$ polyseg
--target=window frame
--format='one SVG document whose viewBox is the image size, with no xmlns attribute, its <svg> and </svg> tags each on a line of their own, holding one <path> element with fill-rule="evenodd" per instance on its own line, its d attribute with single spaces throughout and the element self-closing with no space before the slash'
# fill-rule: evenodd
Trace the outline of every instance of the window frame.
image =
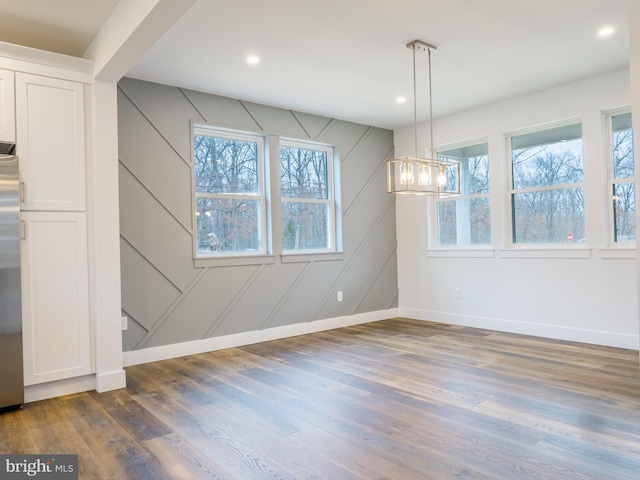
<svg viewBox="0 0 640 480">
<path fill-rule="evenodd" d="M 193 257 L 196 262 L 196 266 L 203 266 L 210 265 L 211 260 L 216 264 L 237 264 L 270 263 L 271 246 L 268 214 L 269 210 L 269 190 L 267 186 L 269 182 L 269 171 L 266 151 L 267 141 L 263 135 L 250 132 L 222 128 L 202 123 L 193 123 L 191 130 L 191 166 L 193 237 Z M 257 178 L 257 193 L 199 193 L 196 188 L 195 165 L 195 136 L 203 136 L 256 143 Z M 245 251 L 213 252 L 200 252 L 198 248 L 197 215 L 197 198 L 213 198 L 237 200 L 242 199 L 250 199 L 258 202 L 258 220 L 257 231 L 260 249 Z"/>
<path fill-rule="evenodd" d="M 485 146 L 486 144 L 487 170 L 487 192 L 482 193 L 462 194 L 464 193 L 439 197 L 435 197 L 434 206 L 436 230 L 434 244 L 437 250 L 484 250 L 491 247 L 492 243 L 492 223 L 491 180 L 491 160 L 489 152 L 489 143 L 487 138 L 481 138 L 465 142 L 442 146 L 437 149 L 436 156 L 438 159 L 442 153 L 453 150 Z M 446 244 L 440 243 L 440 224 L 439 205 L 448 202 L 457 202 L 463 200 L 470 200 L 484 198 L 487 200 L 489 208 L 489 241 L 485 243 L 464 243 Z M 466 161 L 475 157 L 466 157 Z M 458 237 L 457 227 L 456 229 L 456 237 Z M 452 161 L 459 161 L 455 159 Z"/>
<path fill-rule="evenodd" d="M 342 223 L 341 208 L 340 163 L 338 147 L 332 144 L 296 139 L 272 134 L 222 127 L 198 121 L 192 120 L 190 141 L 191 155 L 190 161 L 191 189 L 191 215 L 192 255 L 195 268 L 242 265 L 259 265 L 281 263 L 290 263 L 344 260 L 344 253 L 342 249 Z M 242 198 L 247 198 L 248 194 L 218 194 L 200 195 L 196 193 L 195 162 L 195 136 L 200 134 L 215 137 L 254 141 L 258 142 L 258 183 L 261 195 L 253 197 L 261 199 L 259 229 L 261 250 L 218 253 L 198 252 L 198 243 L 196 197 L 238 195 Z M 327 168 L 331 173 L 331 180 L 329 185 L 332 201 L 330 208 L 331 222 L 331 249 L 299 250 L 282 250 L 282 220 L 280 182 L 280 146 L 282 142 L 299 145 L 303 148 L 319 148 L 328 149 L 330 155 Z"/>
<path fill-rule="evenodd" d="M 280 195 L 280 207 L 279 214 L 282 221 L 282 204 L 286 202 L 297 203 L 306 203 L 328 205 L 328 244 L 327 248 L 315 249 L 284 249 L 284 242 L 281 242 L 281 254 L 283 259 L 301 257 L 307 255 L 339 253 L 339 223 L 337 217 L 337 197 L 336 193 L 337 177 L 335 172 L 336 168 L 335 162 L 337 157 L 334 146 L 316 142 L 312 142 L 285 137 L 280 137 L 278 147 L 278 179 Z M 321 151 L 326 153 L 327 163 L 327 199 L 292 197 L 286 197 L 282 195 L 281 168 L 281 158 L 280 153 L 282 147 Z M 281 224 L 280 236 L 282 240 L 283 233 Z"/>
<path fill-rule="evenodd" d="M 635 249 L 637 240 L 637 230 L 635 240 L 623 241 L 616 241 L 615 215 L 614 211 L 613 198 L 614 186 L 618 184 L 629 183 L 634 184 L 634 193 L 637 199 L 637 192 L 635 192 L 636 178 L 635 157 L 634 160 L 634 173 L 632 177 L 615 178 L 614 163 L 613 121 L 614 117 L 625 115 L 627 114 L 632 115 L 631 108 L 623 108 L 605 112 L 604 115 L 606 138 L 606 170 L 607 174 L 605 195 L 604 195 L 607 231 L 605 235 L 607 248 L 618 250 L 622 250 Z M 632 154 L 636 152 L 633 151 L 633 130 L 631 127 L 632 141 Z"/>
<path fill-rule="evenodd" d="M 527 257 L 561 258 L 565 256 L 565 252 L 575 250 L 590 250 L 584 242 L 580 242 L 575 239 L 571 242 L 516 242 L 514 200 L 516 194 L 561 190 L 582 189 L 583 195 L 583 210 L 586 209 L 586 189 L 584 159 L 584 130 L 582 118 L 571 118 L 560 122 L 550 123 L 516 131 L 505 134 L 506 187 L 505 192 L 505 207 L 506 215 L 504 224 L 505 246 L 502 256 L 521 256 L 518 252 L 522 252 L 522 256 Z M 544 132 L 569 126 L 580 125 L 582 146 L 582 162 L 583 176 L 581 182 L 538 186 L 539 187 L 514 188 L 513 162 L 513 144 L 512 139 L 515 137 Z M 585 211 L 584 217 L 585 241 L 587 233 L 587 216 Z M 585 255 L 589 256 L 588 252 L 567 255 L 573 258 L 577 255 L 581 258 Z M 551 253 L 552 257 L 548 257 Z"/>
</svg>

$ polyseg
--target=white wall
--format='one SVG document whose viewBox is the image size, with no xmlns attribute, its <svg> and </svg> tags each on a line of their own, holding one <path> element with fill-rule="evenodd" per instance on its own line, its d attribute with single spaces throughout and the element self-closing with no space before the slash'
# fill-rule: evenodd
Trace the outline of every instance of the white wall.
<svg viewBox="0 0 640 480">
<path fill-rule="evenodd" d="M 633 0 L 628 0 L 629 14 L 629 28 L 630 36 L 629 41 L 630 53 L 629 57 L 631 86 L 631 95 L 632 111 L 637 112 L 633 117 L 633 126 L 635 138 L 640 138 L 640 2 Z M 640 140 L 634 143 L 634 158 L 640 158 Z M 638 278 L 640 278 L 640 257 L 637 260 L 637 270 Z M 637 224 L 640 219 L 640 212 L 636 211 Z"/>
<path fill-rule="evenodd" d="M 397 218 L 399 297 L 399 313 L 409 317 L 555 338 L 631 348 L 638 348 L 638 317 L 635 249 L 621 251 L 608 248 L 606 237 L 606 170 L 605 163 L 606 139 L 603 112 L 630 105 L 629 71 L 626 69 L 443 118 L 433 121 L 436 149 L 469 140 L 489 141 L 492 215 L 492 245 L 487 250 L 441 251 L 428 250 L 429 245 L 434 246 L 435 225 L 428 226 L 428 215 L 433 216 L 431 200 L 426 197 L 399 197 L 396 202 Z M 514 253 L 508 246 L 507 184 L 506 133 L 570 119 L 583 121 L 587 242 L 567 252 L 563 250 L 543 251 L 531 249 Z M 413 126 L 394 131 L 395 156 L 413 155 Z M 427 126 L 419 126 L 419 135 L 426 139 Z M 570 256 L 575 258 L 543 258 L 551 255 Z M 419 145 L 420 154 L 424 155 L 426 145 Z M 456 299 L 456 290 L 461 290 L 462 298 Z"/>
</svg>

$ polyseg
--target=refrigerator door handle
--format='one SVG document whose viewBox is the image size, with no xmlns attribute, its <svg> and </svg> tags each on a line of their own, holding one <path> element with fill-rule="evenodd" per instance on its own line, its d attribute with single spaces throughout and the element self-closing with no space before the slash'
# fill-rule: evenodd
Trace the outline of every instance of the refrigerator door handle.
<svg viewBox="0 0 640 480">
<path fill-rule="evenodd" d="M 22 229 L 21 235 L 21 239 L 24 241 L 26 241 L 27 237 L 27 229 L 25 220 L 21 220 L 21 231 Z"/>
<path fill-rule="evenodd" d="M 20 201 L 21 203 L 25 203 L 25 182 L 23 181 L 21 181 L 19 185 L 20 185 L 20 191 L 19 195 Z"/>
</svg>

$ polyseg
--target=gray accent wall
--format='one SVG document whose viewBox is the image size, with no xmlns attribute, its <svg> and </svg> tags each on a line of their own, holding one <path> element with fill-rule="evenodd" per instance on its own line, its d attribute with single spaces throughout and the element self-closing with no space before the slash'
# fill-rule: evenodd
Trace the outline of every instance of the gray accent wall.
<svg viewBox="0 0 640 480">
<path fill-rule="evenodd" d="M 118 84 L 119 164 L 122 298 L 122 313 L 129 317 L 128 330 L 123 332 L 123 348 L 128 351 L 388 309 L 397 306 L 398 287 L 397 278 L 395 199 L 386 192 L 386 161 L 393 153 L 393 131 L 162 85 L 125 78 Z M 304 140 L 314 140 L 337 147 L 340 164 L 343 257 L 337 260 L 319 261 L 315 258 L 284 264 L 276 251 L 274 264 L 195 267 L 193 252 L 191 122 Z M 337 303 L 337 291 L 343 291 L 344 300 Z"/>
</svg>

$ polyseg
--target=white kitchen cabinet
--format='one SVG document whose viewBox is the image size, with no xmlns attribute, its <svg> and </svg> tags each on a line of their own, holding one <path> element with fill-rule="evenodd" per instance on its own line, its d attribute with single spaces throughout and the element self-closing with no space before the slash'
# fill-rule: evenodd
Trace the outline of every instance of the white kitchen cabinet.
<svg viewBox="0 0 640 480">
<path fill-rule="evenodd" d="M 86 154 L 84 88 L 83 83 L 17 72 L 15 78 L 17 141 L 17 153 L 20 157 L 22 190 L 21 210 L 52 211 L 84 211 L 86 207 L 86 193 L 85 160 Z"/>
<path fill-rule="evenodd" d="M 25 386 L 84 375 L 92 373 L 91 348 L 91 335 L 89 307 L 88 267 L 86 214 L 73 212 L 22 212 L 22 267 L 24 368 Z"/>
<path fill-rule="evenodd" d="M 14 72 L 0 69 L 0 142 L 4 142 L 15 143 L 16 139 L 15 132 L 15 104 L 14 81 Z"/>
</svg>

